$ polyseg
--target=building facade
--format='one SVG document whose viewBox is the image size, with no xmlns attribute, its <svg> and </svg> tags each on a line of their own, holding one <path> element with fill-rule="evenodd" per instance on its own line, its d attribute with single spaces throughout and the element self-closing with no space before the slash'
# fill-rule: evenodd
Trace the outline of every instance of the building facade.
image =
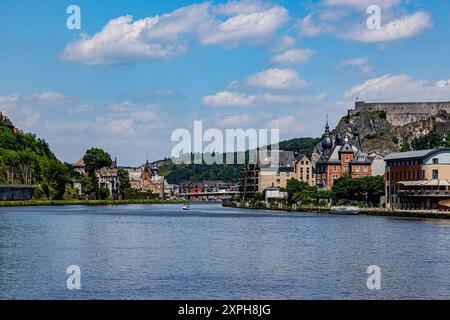
<svg viewBox="0 0 450 320">
<path fill-rule="evenodd" d="M 327 123 L 325 132 L 322 139 L 323 154 L 315 166 L 315 175 L 317 188 L 329 188 L 333 187 L 335 181 L 344 175 L 349 174 L 354 178 L 358 178 L 366 176 L 372 176 L 373 172 L 372 168 L 374 157 L 362 152 L 355 146 L 350 143 L 348 137 L 346 137 L 343 144 L 338 143 L 334 144 L 331 138 L 329 125 Z"/>
<path fill-rule="evenodd" d="M 311 186 L 315 186 L 315 181 L 314 168 L 312 163 L 310 159 L 305 155 L 298 155 L 300 156 L 296 156 L 295 167 L 295 178 L 300 181 L 306 183 Z"/>
<path fill-rule="evenodd" d="M 118 200 L 119 196 L 119 180 L 118 169 L 113 167 L 110 168 L 104 167 L 99 170 L 96 171 L 96 176 L 98 180 L 99 186 L 101 188 L 106 188 L 109 192 L 110 195 L 113 200 Z"/>
<path fill-rule="evenodd" d="M 165 197 L 165 181 L 164 177 L 158 174 L 158 168 L 155 166 L 151 166 L 148 161 L 145 164 L 137 168 L 123 168 L 128 172 L 131 186 L 132 189 L 137 190 L 144 192 L 152 192 L 153 194 L 157 194 L 159 198 L 164 199 Z"/>
<path fill-rule="evenodd" d="M 385 176 L 386 184 L 386 206 L 392 209 L 415 210 L 438 210 L 441 202 L 450 200 L 450 148 L 443 147 L 438 149 L 417 151 L 398 153 L 393 153 L 386 157 L 386 172 Z"/>
<path fill-rule="evenodd" d="M 257 164 L 247 164 L 242 168 L 240 185 L 243 198 L 254 198 L 257 192 L 263 193 L 268 189 L 273 190 L 286 188 L 289 180 L 294 179 L 305 182 L 313 186 L 315 182 L 314 175 L 314 168 L 311 160 L 306 155 L 300 155 L 296 156 L 293 151 L 277 151 L 272 160 L 278 162 L 273 164 L 269 161 L 262 162 L 258 154 Z M 268 157 L 272 158 L 272 155 L 269 151 Z"/>
</svg>

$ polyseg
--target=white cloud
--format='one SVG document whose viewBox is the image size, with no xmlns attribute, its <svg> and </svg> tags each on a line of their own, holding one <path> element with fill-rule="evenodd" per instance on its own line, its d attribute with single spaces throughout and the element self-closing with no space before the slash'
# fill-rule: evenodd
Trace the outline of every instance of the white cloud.
<svg viewBox="0 0 450 320">
<path fill-rule="evenodd" d="M 344 37 L 360 42 L 386 42 L 415 37 L 416 36 L 425 30 L 431 28 L 432 24 L 430 15 L 425 12 L 417 12 L 411 15 L 407 15 L 390 22 L 378 30 L 370 30 L 367 28 L 363 28 L 357 29 L 346 34 Z"/>
<path fill-rule="evenodd" d="M 256 101 L 256 96 L 250 96 L 243 94 L 228 91 L 224 91 L 208 96 L 204 97 L 203 100 L 204 105 L 211 107 L 248 107 L 254 105 Z"/>
<path fill-rule="evenodd" d="M 255 1 L 245 1 L 241 2 L 232 2 L 216 7 L 208 2 L 183 7 L 170 13 L 157 16 L 148 17 L 134 21 L 132 15 L 122 16 L 109 21 L 101 31 L 91 36 L 83 35 L 81 39 L 69 42 L 60 56 L 63 60 L 91 65 L 126 64 L 143 60 L 165 60 L 185 53 L 188 49 L 189 42 L 195 39 L 204 44 L 223 44 L 229 47 L 250 43 L 255 44 L 267 43 L 276 32 L 288 19 L 288 11 L 281 6 Z M 222 20 L 223 15 L 228 16 Z"/>
<path fill-rule="evenodd" d="M 398 12 L 405 12 L 405 10 L 394 10 L 394 6 L 401 3 L 399 1 L 389 0 L 379 1 L 378 5 L 382 6 L 382 22 L 381 29 L 370 30 L 365 23 L 368 17 L 365 10 L 360 10 L 373 4 L 376 5 L 377 1 L 332 0 L 322 2 L 317 9 L 298 21 L 297 24 L 300 36 L 313 37 L 325 34 L 330 34 L 337 37 L 365 43 L 383 43 L 415 37 L 424 31 L 432 27 L 432 23 L 430 14 L 423 11 L 419 11 L 401 16 Z"/>
<path fill-rule="evenodd" d="M 283 65 L 289 65 L 302 64 L 308 62 L 311 58 L 315 56 L 316 52 L 314 50 L 308 49 L 291 49 L 287 51 L 274 56 L 271 61 L 273 63 Z"/>
<path fill-rule="evenodd" d="M 126 119 L 118 119 L 98 118 L 96 121 L 95 126 L 91 129 L 98 134 L 109 136 L 125 135 L 128 136 L 134 133 L 133 119 L 130 118 Z"/>
<path fill-rule="evenodd" d="M 372 101 L 392 101 L 397 102 L 420 101 L 448 101 L 450 94 L 450 80 L 442 80 L 435 82 L 431 82 L 424 80 L 417 80 L 410 76 L 404 74 L 396 75 L 387 74 L 377 78 L 371 79 L 345 92 L 343 98 L 349 100 L 357 97 L 361 100 Z"/>
<path fill-rule="evenodd" d="M 67 112 L 68 115 L 73 115 L 71 116 L 78 115 L 82 115 L 91 113 L 95 111 L 97 109 L 93 106 L 89 105 L 83 105 L 76 108 L 72 109 Z"/>
<path fill-rule="evenodd" d="M 356 68 L 361 74 L 365 75 L 370 74 L 373 70 L 373 66 L 370 65 L 368 61 L 368 57 L 357 57 L 359 58 L 354 58 L 346 60 L 343 61 L 335 66 L 335 68 L 339 69 L 340 68 Z"/>
<path fill-rule="evenodd" d="M 371 5 L 376 5 L 382 8 L 389 8 L 396 5 L 400 4 L 401 0 L 323 0 L 322 3 L 323 5 L 338 6 L 344 6 L 351 7 L 359 9 L 365 9 L 369 7 Z"/>
<path fill-rule="evenodd" d="M 238 115 L 234 115 L 220 118 L 216 119 L 215 124 L 220 128 L 247 128 L 253 126 L 259 121 L 258 117 L 254 115 L 256 114 L 236 114 Z"/>
<path fill-rule="evenodd" d="M 307 84 L 304 80 L 300 79 L 298 72 L 292 69 L 284 69 L 272 68 L 258 73 L 249 77 L 246 81 L 246 85 L 253 87 L 265 89 L 274 89 L 278 90 L 283 89 L 301 89 L 306 88 Z"/>
<path fill-rule="evenodd" d="M 274 35 L 277 30 L 287 22 L 288 18 L 288 12 L 284 7 L 276 6 L 263 11 L 248 13 L 240 13 L 214 26 L 208 30 L 204 30 L 200 36 L 200 41 L 205 44 L 224 44 L 231 47 L 246 43 L 257 44 L 266 43 L 270 37 Z"/>
<path fill-rule="evenodd" d="M 214 13 L 219 14 L 217 15 L 231 16 L 239 14 L 252 14 L 252 13 L 269 9 L 272 5 L 256 0 L 243 0 L 241 1 L 230 1 L 224 4 L 219 5 L 213 9 Z"/>
<path fill-rule="evenodd" d="M 60 93 L 54 92 L 45 92 L 28 96 L 16 93 L 6 96 L 0 96 L 0 112 L 5 112 L 11 119 L 16 126 L 22 129 L 33 129 L 39 122 L 42 118 L 42 112 L 48 107 L 54 107 L 57 105 L 65 104 L 70 102 L 70 100 Z"/>
<path fill-rule="evenodd" d="M 299 125 L 299 120 L 294 117 L 294 116 L 290 115 L 288 116 L 287 116 L 275 119 L 269 122 L 267 126 L 270 129 L 279 129 L 281 134 L 285 134 L 288 132 L 292 134 L 292 133 L 297 132 Z"/>
</svg>

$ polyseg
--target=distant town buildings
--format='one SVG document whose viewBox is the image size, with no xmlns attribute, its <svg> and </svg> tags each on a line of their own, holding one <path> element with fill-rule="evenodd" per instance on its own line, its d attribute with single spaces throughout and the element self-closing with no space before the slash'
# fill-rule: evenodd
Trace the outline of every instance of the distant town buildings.
<svg viewBox="0 0 450 320">
<path fill-rule="evenodd" d="M 274 194 L 276 189 L 280 190 L 286 188 L 289 180 L 294 179 L 301 181 L 313 186 L 315 182 L 314 173 L 314 167 L 310 159 L 305 155 L 296 155 L 291 151 L 276 151 L 279 164 L 272 164 L 269 159 L 263 159 L 257 154 L 257 164 L 247 164 L 243 166 L 241 174 L 241 182 L 240 180 L 242 195 L 246 198 L 254 198 L 257 192 L 264 193 L 270 190 L 271 194 Z M 267 155 L 269 158 L 273 155 L 269 151 Z"/>
<path fill-rule="evenodd" d="M 221 181 L 204 181 L 202 182 L 193 182 L 185 183 L 180 185 L 178 195 L 179 197 L 190 201 L 219 201 L 226 200 L 234 196 L 239 196 L 240 194 L 239 188 L 238 184 L 232 182 L 228 183 Z"/>
<path fill-rule="evenodd" d="M 143 165 L 136 168 L 124 168 L 124 170 L 128 171 L 131 187 L 132 189 L 145 192 L 150 192 L 158 195 L 158 197 L 162 199 L 165 198 L 166 192 L 169 193 L 169 190 L 165 190 L 165 179 L 163 176 L 159 176 L 158 172 L 158 168 L 155 166 L 151 166 L 148 161 Z"/>
<path fill-rule="evenodd" d="M 395 209 L 416 210 L 438 210 L 443 204 L 446 208 L 446 204 L 450 198 L 450 148 L 444 147 L 437 149 L 389 154 L 386 158 L 386 204 L 387 208 Z"/>
</svg>

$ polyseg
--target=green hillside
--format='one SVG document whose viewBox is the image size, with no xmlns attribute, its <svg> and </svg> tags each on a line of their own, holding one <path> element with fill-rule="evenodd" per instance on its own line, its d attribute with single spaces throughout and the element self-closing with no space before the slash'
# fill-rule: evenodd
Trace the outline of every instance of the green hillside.
<svg viewBox="0 0 450 320">
<path fill-rule="evenodd" d="M 11 127 L 4 119 L 0 119 L 0 184 L 11 184 L 40 185 L 39 189 L 49 197 L 57 199 L 61 199 L 65 192 L 66 184 L 70 182 L 70 168 L 59 161 L 51 151 L 48 144 L 43 140 L 36 137 L 35 135 L 18 131 L 14 132 Z"/>
<path fill-rule="evenodd" d="M 160 174 L 165 176 L 170 184 L 179 184 L 190 181 L 219 180 L 227 182 L 238 182 L 242 165 L 216 165 L 218 164 L 210 165 L 178 165 L 171 163 L 164 163 L 160 168 Z M 305 154 L 310 157 L 316 145 L 320 142 L 320 138 L 298 138 L 280 142 L 280 150 L 297 152 L 299 154 Z"/>
</svg>

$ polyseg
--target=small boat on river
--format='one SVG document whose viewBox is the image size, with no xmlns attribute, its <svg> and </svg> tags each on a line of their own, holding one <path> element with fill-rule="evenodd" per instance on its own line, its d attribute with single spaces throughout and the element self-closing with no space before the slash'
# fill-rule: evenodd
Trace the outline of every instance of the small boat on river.
<svg viewBox="0 0 450 320">
<path fill-rule="evenodd" d="M 331 214 L 344 215 L 358 215 L 360 214 L 360 210 L 358 207 L 354 206 L 341 206 L 337 207 L 331 207 L 330 212 Z"/>
<path fill-rule="evenodd" d="M 184 211 L 189 211 L 190 209 L 190 204 L 186 203 L 188 204 L 184 204 L 182 208 Z"/>
</svg>

